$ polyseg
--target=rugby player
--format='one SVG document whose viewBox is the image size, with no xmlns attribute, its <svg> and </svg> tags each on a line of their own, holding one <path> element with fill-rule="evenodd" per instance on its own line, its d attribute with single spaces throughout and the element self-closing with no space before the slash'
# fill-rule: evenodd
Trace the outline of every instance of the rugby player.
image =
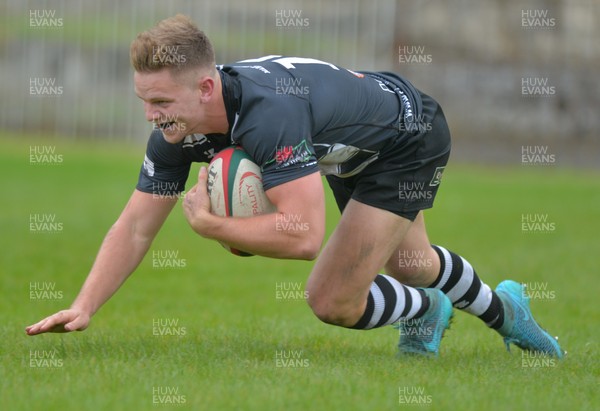
<svg viewBox="0 0 600 411">
<path fill-rule="evenodd" d="M 84 285 L 70 308 L 52 315 L 25 329 L 28 334 L 85 330 L 91 318 L 137 267 L 184 189 L 192 162 L 209 162 L 218 151 L 232 145 L 240 145 L 262 169 L 264 190 L 278 212 L 249 218 L 220 217 L 211 213 L 207 187 L 207 169 L 201 166 L 196 185 L 187 192 L 183 201 L 184 214 L 192 229 L 201 236 L 253 254 L 276 258 L 317 260 L 307 281 L 308 303 L 316 316 L 326 323 L 353 329 L 370 329 L 398 323 L 401 332 L 399 352 L 437 356 L 443 332 L 448 328 L 453 307 L 476 316 L 503 337 L 508 349 L 510 342 L 521 348 L 562 358 L 564 353 L 556 341 L 534 321 L 523 285 L 511 280 L 502 281 L 494 291 L 482 281 L 469 261 L 444 247 L 430 244 L 422 211 L 432 207 L 451 150 L 450 133 L 440 105 L 399 75 L 387 72 L 356 72 L 312 58 L 269 56 L 217 67 L 211 42 L 187 16 L 177 15 L 138 35 L 130 47 L 136 93 L 144 105 L 146 119 L 156 126 L 149 139 L 138 183 L 123 212 L 107 234 Z M 325 175 L 342 214 L 340 222 L 323 248 L 325 217 L 324 191 L 321 175 Z M 299 218 L 306 230 L 276 230 L 277 218 Z"/>
</svg>

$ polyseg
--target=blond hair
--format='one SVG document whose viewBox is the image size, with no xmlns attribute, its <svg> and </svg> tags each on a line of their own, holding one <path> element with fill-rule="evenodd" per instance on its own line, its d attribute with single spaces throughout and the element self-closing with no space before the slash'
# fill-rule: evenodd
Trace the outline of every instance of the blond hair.
<svg viewBox="0 0 600 411">
<path fill-rule="evenodd" d="M 215 57 L 212 45 L 205 33 L 199 29 L 188 16 L 179 14 L 161 21 L 154 27 L 139 34 L 130 46 L 130 59 L 135 72 L 155 72 L 166 68 L 170 69 L 175 73 L 179 73 L 193 69 L 206 69 L 213 73 L 215 69 Z"/>
</svg>

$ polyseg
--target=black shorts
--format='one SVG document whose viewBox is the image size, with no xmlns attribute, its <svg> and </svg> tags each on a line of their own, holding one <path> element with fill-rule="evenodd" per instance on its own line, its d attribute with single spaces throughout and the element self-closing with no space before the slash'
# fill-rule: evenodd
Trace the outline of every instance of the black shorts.
<svg viewBox="0 0 600 411">
<path fill-rule="evenodd" d="M 423 115 L 416 125 L 404 127 L 411 129 L 400 132 L 396 140 L 382 151 L 379 158 L 370 164 L 358 174 L 347 178 L 328 175 L 327 180 L 333 192 L 340 211 L 344 209 L 351 198 L 357 201 L 377 208 L 386 210 L 413 221 L 420 210 L 431 208 L 440 183 L 442 174 L 449 158 L 451 145 L 449 128 L 442 110 L 435 100 L 422 93 L 423 105 Z"/>
</svg>

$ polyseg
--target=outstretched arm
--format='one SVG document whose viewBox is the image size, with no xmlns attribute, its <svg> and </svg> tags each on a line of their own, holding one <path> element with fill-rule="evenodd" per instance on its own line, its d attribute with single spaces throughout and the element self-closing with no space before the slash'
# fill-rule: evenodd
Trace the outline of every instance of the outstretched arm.
<svg viewBox="0 0 600 411">
<path fill-rule="evenodd" d="M 154 238 L 177 201 L 177 197 L 167 198 L 156 198 L 151 194 L 135 190 L 126 206 L 118 219 L 109 231 L 104 240 L 91 270 L 78 295 L 69 309 L 60 311 L 26 328 L 26 334 L 35 335 L 47 332 L 60 332 L 81 331 L 87 328 L 90 319 L 103 304 L 113 295 L 140 263 L 150 246 Z"/>
</svg>

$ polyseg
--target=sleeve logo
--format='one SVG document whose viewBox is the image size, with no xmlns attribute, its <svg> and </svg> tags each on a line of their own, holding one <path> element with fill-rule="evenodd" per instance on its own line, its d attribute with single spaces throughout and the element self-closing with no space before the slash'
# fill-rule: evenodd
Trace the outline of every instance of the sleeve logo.
<svg viewBox="0 0 600 411">
<path fill-rule="evenodd" d="M 145 170 L 148 175 L 148 176 L 153 177 L 155 173 L 154 164 L 147 156 L 148 155 L 145 155 L 143 165 L 144 170 Z"/>
<path fill-rule="evenodd" d="M 274 157 L 263 166 L 263 171 L 268 166 L 275 162 L 275 169 L 282 169 L 296 164 L 300 164 L 310 162 L 313 156 L 305 139 L 302 142 L 295 146 L 290 145 L 288 146 L 280 146 L 276 148 Z"/>
<path fill-rule="evenodd" d="M 283 163 L 287 161 L 292 157 L 294 148 L 293 146 L 285 146 L 276 150 L 276 156 L 275 160 L 278 165 Z"/>
</svg>

